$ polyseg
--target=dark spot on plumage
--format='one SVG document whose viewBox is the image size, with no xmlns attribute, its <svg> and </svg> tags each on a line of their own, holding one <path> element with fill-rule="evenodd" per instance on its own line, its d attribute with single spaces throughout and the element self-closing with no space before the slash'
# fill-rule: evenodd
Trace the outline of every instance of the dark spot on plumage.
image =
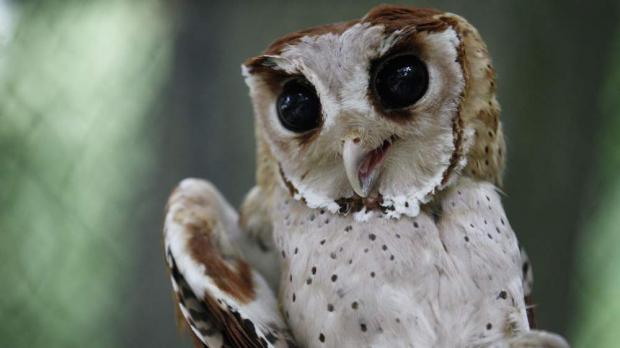
<svg viewBox="0 0 620 348">
<path fill-rule="evenodd" d="M 498 295 L 498 299 L 506 299 L 507 297 L 507 292 L 505 290 L 501 290 L 503 291 L 500 291 Z"/>
<path fill-rule="evenodd" d="M 334 310 L 334 306 L 332 304 L 328 304 L 327 307 L 327 309 L 329 312 L 333 312 Z"/>
<path fill-rule="evenodd" d="M 394 261 L 395 257 L 393 254 L 391 255 L 390 256 L 390 260 L 393 261 Z"/>
<path fill-rule="evenodd" d="M 358 303 L 357 301 L 353 301 L 351 305 L 352 309 L 357 310 L 358 308 Z"/>
<path fill-rule="evenodd" d="M 471 241 L 470 240 L 468 236 L 464 236 L 464 240 L 467 242 Z"/>
<path fill-rule="evenodd" d="M 385 245 L 382 245 L 382 250 L 386 251 L 388 249 L 387 245 L 383 244 Z"/>
<path fill-rule="evenodd" d="M 321 342 L 325 342 L 325 337 L 323 333 L 320 333 L 319 336 L 319 341 Z"/>
<path fill-rule="evenodd" d="M 370 275 L 373 279 L 375 276 L 375 272 L 374 271 L 370 273 Z"/>
<path fill-rule="evenodd" d="M 367 327 L 366 324 L 362 323 L 361 325 L 360 323 L 360 327 L 362 332 L 366 332 L 367 331 Z"/>
<path fill-rule="evenodd" d="M 320 245 L 324 245 L 324 244 L 326 240 L 324 239 L 320 241 Z"/>
<path fill-rule="evenodd" d="M 416 221 L 414 221 L 413 224 L 414 228 L 418 228 L 419 226 L 418 222 Z"/>
<path fill-rule="evenodd" d="M 310 278 L 307 278 L 306 283 L 308 285 L 310 285 L 312 282 L 312 278 L 308 277 Z"/>
<path fill-rule="evenodd" d="M 331 281 L 334 282 L 338 279 L 338 276 L 335 274 L 334 273 L 331 277 Z"/>
<path fill-rule="evenodd" d="M 352 230 L 352 226 L 351 225 L 347 225 L 349 226 L 346 226 L 344 230 L 346 231 L 344 232 L 350 232 Z"/>
<path fill-rule="evenodd" d="M 372 242 L 373 241 L 376 239 L 376 235 L 372 233 L 370 235 L 369 233 L 369 238 Z"/>
<path fill-rule="evenodd" d="M 298 249 L 297 246 L 294 250 L 294 254 L 298 254 Z"/>
<path fill-rule="evenodd" d="M 317 271 L 316 266 L 314 266 L 311 268 L 311 272 L 313 275 L 316 274 L 316 269 Z"/>
<path fill-rule="evenodd" d="M 489 330 L 493 329 L 492 328 L 492 324 L 491 323 L 487 323 L 486 325 L 486 329 Z"/>
<path fill-rule="evenodd" d="M 294 292 L 292 295 L 292 301 L 295 302 L 296 300 L 296 295 Z"/>
<path fill-rule="evenodd" d="M 493 239 L 493 238 L 491 234 L 487 234 L 487 235 L 489 239 Z"/>
</svg>

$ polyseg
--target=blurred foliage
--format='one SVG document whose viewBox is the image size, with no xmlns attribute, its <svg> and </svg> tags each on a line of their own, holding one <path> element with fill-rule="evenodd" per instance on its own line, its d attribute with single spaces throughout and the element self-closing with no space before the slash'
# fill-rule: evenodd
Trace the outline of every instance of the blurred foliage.
<svg viewBox="0 0 620 348">
<path fill-rule="evenodd" d="M 92 347 L 117 347 L 118 326 L 126 314 L 113 310 L 121 300 L 120 289 L 131 275 L 124 272 L 130 262 L 133 233 L 128 227 L 129 209 L 136 203 L 133 189 L 153 164 L 148 139 L 141 136 L 146 114 L 165 77 L 170 58 L 169 23 L 162 19 L 162 8 L 154 2 L 142 1 L 101 0 L 79 2 L 57 1 L 28 2 L 18 8 L 20 17 L 8 50 L 3 52 L 0 91 L 0 183 L 0 230 L 2 234 L 0 276 L 4 280 L 0 300 L 0 347 L 79 347 L 87 343 Z"/>
<path fill-rule="evenodd" d="M 592 199 L 595 203 L 589 216 L 585 221 L 578 245 L 576 264 L 577 275 L 574 279 L 573 296 L 574 300 L 579 303 L 578 311 L 571 321 L 573 341 L 575 347 L 617 347 L 620 342 L 620 323 L 617 318 L 620 313 L 620 255 L 618 251 L 620 244 L 620 174 L 620 30 L 616 35 L 612 51 L 607 83 L 602 99 L 602 108 L 605 116 L 606 126 L 596 148 L 598 155 L 596 155 L 598 167 L 592 182 Z"/>
</svg>

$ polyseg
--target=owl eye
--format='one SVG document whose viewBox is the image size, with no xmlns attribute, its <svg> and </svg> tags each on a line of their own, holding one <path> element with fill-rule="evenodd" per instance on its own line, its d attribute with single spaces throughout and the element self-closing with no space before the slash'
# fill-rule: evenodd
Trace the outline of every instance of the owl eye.
<svg viewBox="0 0 620 348">
<path fill-rule="evenodd" d="M 426 66 L 419 58 L 414 55 L 409 54 L 393 56 L 379 62 L 375 70 L 373 85 L 375 94 L 379 99 L 383 107 L 387 109 L 397 109 L 406 107 L 412 105 L 420 99 L 426 93 L 428 86 L 428 72 Z"/>
<path fill-rule="evenodd" d="M 279 119 L 283 126 L 289 130 L 300 133 L 314 129 L 320 126 L 321 118 L 321 107 L 319 99 L 315 90 L 310 83 L 303 79 L 294 79 L 285 83 L 281 93 L 278 98 L 276 106 Z"/>
</svg>

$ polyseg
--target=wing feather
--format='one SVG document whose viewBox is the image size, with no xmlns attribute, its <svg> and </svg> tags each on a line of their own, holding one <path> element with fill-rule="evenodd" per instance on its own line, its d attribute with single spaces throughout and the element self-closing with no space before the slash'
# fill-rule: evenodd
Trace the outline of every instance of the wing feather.
<svg viewBox="0 0 620 348">
<path fill-rule="evenodd" d="M 164 229 L 164 242 L 165 254 L 178 307 L 187 325 L 196 339 L 196 347 L 241 347 L 256 348 L 293 346 L 291 337 L 278 309 L 276 299 L 264 278 L 245 261 L 236 245 L 244 236 L 238 225 L 237 213 L 210 183 L 196 179 L 185 179 L 173 192 L 168 203 Z"/>
<path fill-rule="evenodd" d="M 520 250 L 521 256 L 521 262 L 523 282 L 523 290 L 526 309 L 529 325 L 531 329 L 536 328 L 535 311 L 534 312 L 535 307 L 533 297 L 533 270 L 528 256 L 523 247 L 522 246 Z"/>
</svg>

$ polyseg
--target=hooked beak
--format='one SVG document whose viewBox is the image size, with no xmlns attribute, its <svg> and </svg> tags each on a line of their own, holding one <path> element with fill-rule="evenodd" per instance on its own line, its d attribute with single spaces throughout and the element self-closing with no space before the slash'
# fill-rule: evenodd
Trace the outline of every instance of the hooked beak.
<svg viewBox="0 0 620 348">
<path fill-rule="evenodd" d="M 375 183 L 381 172 L 381 168 L 385 159 L 385 155 L 391 144 L 390 140 L 385 140 L 381 146 L 373 150 L 368 151 L 363 148 L 361 138 L 357 136 L 346 138 L 343 147 L 343 160 L 346 174 L 350 184 L 356 194 L 362 197 L 367 197 L 370 192 L 373 188 Z"/>
</svg>

